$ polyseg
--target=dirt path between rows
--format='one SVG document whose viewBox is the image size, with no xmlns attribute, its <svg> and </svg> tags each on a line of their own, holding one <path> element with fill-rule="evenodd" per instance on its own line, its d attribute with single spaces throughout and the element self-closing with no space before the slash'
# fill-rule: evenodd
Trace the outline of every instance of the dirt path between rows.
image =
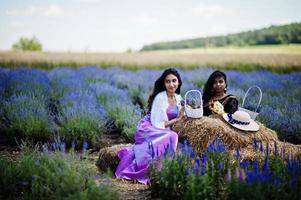
<svg viewBox="0 0 301 200">
<path fill-rule="evenodd" d="M 132 200 L 137 199 L 146 200 L 151 199 L 151 193 L 149 187 L 149 186 L 137 183 L 133 183 L 128 181 L 123 181 L 116 179 L 112 179 L 112 182 L 115 187 L 117 191 L 120 194 L 120 198 L 123 200 Z"/>
<path fill-rule="evenodd" d="M 114 178 L 110 178 L 109 182 L 119 194 L 121 200 L 146 200 L 151 199 L 151 192 L 149 186 L 147 185 L 131 182 L 133 181 L 128 181 L 117 179 L 113 177 Z M 97 152 L 93 152 L 95 153 L 89 154 L 89 163 L 90 161 L 92 167 L 97 168 L 96 166 L 96 162 L 98 158 L 98 156 Z"/>
<path fill-rule="evenodd" d="M 151 199 L 151 193 L 150 189 L 148 185 L 141 184 L 139 183 L 135 183 L 132 181 L 127 181 L 114 178 L 111 178 L 110 181 L 112 185 L 119 194 L 121 200 L 146 200 Z M 103 134 L 99 142 L 97 146 L 98 146 L 94 151 L 93 153 L 89 154 L 89 160 L 96 168 L 96 162 L 98 158 L 98 153 L 100 148 L 110 147 L 110 146 L 123 143 L 127 143 L 130 142 L 123 138 L 119 135 L 111 135 Z"/>
</svg>

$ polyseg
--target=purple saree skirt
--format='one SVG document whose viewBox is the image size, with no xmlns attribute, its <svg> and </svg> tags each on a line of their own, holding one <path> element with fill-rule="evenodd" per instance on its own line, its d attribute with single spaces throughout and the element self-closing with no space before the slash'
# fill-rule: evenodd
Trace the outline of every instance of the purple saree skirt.
<svg viewBox="0 0 301 200">
<path fill-rule="evenodd" d="M 149 169 L 152 159 L 163 156 L 167 149 L 171 150 L 175 153 L 178 141 L 178 137 L 177 133 L 173 131 L 168 128 L 164 129 L 153 127 L 150 121 L 150 115 L 146 115 L 145 117 L 141 119 L 138 125 L 137 130 L 135 134 L 135 144 L 131 147 L 122 149 L 118 152 L 118 156 L 120 160 L 119 164 L 115 173 L 116 177 L 129 180 L 136 180 L 143 184 L 147 184 L 149 181 L 148 173 Z M 178 110 L 177 107 L 169 107 L 167 110 L 168 119 L 170 120 L 177 117 Z"/>
</svg>

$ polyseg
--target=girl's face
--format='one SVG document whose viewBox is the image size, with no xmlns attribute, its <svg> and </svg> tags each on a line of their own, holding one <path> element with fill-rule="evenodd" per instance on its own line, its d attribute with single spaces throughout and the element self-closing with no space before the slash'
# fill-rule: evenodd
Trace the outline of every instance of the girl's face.
<svg viewBox="0 0 301 200">
<path fill-rule="evenodd" d="M 177 89 L 179 85 L 179 83 L 178 79 L 175 75 L 171 74 L 170 74 L 168 75 L 167 75 L 164 81 L 165 89 L 166 87 L 167 92 L 171 93 L 175 93 L 175 92 Z"/>
<path fill-rule="evenodd" d="M 225 92 L 224 91 L 226 87 L 226 84 L 224 78 L 221 76 L 217 77 L 216 77 L 213 82 L 212 88 L 215 93 Z"/>
</svg>

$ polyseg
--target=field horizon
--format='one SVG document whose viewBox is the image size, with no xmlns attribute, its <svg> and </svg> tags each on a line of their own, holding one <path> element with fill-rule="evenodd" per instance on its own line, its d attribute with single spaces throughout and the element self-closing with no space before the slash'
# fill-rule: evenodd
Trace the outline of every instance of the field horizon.
<svg viewBox="0 0 301 200">
<path fill-rule="evenodd" d="M 266 45 L 260 46 L 238 47 L 229 46 L 229 47 L 202 48 L 190 49 L 166 50 L 141 52 L 125 52 L 121 53 L 103 52 L 41 52 L 19 51 L 0 51 L 0 67 L 17 68 L 21 66 L 25 66 L 46 69 L 51 69 L 60 66 L 72 67 L 91 66 L 99 66 L 104 68 L 116 66 L 131 70 L 148 69 L 161 69 L 166 67 L 173 66 L 183 69 L 190 69 L 204 67 L 211 67 L 221 69 L 233 69 L 243 71 L 250 71 L 264 69 L 276 72 L 282 72 L 301 71 L 301 45 L 297 44 L 289 45 Z"/>
</svg>

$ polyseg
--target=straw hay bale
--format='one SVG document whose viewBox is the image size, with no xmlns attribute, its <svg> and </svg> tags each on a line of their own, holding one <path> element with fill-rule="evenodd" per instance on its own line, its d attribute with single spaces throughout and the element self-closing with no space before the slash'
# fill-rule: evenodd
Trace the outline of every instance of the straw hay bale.
<svg viewBox="0 0 301 200">
<path fill-rule="evenodd" d="M 99 170 L 104 171 L 108 169 L 111 169 L 115 171 L 116 167 L 117 168 L 119 161 L 117 154 L 118 151 L 124 148 L 127 148 L 132 146 L 132 144 L 119 144 L 113 146 L 100 149 L 99 153 L 99 157 L 96 164 Z"/>
<path fill-rule="evenodd" d="M 256 153 L 253 146 L 253 139 L 255 138 L 258 144 L 262 143 L 265 149 L 267 144 L 269 144 L 270 150 L 274 150 L 274 144 L 276 141 L 279 151 L 281 146 L 285 146 L 284 154 L 288 154 L 290 152 L 294 155 L 301 151 L 301 146 L 281 142 L 278 138 L 276 132 L 266 127 L 258 121 L 259 126 L 259 130 L 255 132 L 249 131 L 242 131 L 233 127 L 226 122 L 224 120 L 221 116 L 217 115 L 212 115 L 208 117 L 205 116 L 199 119 L 187 118 L 187 117 L 178 122 L 173 125 L 173 130 L 178 133 L 180 141 L 186 139 L 193 147 L 197 154 L 201 155 L 208 146 L 216 137 L 222 140 L 224 144 L 228 146 L 229 151 L 233 153 L 235 152 L 237 147 L 241 148 L 240 149 L 241 155 L 243 159 L 253 159 Z"/>
</svg>

